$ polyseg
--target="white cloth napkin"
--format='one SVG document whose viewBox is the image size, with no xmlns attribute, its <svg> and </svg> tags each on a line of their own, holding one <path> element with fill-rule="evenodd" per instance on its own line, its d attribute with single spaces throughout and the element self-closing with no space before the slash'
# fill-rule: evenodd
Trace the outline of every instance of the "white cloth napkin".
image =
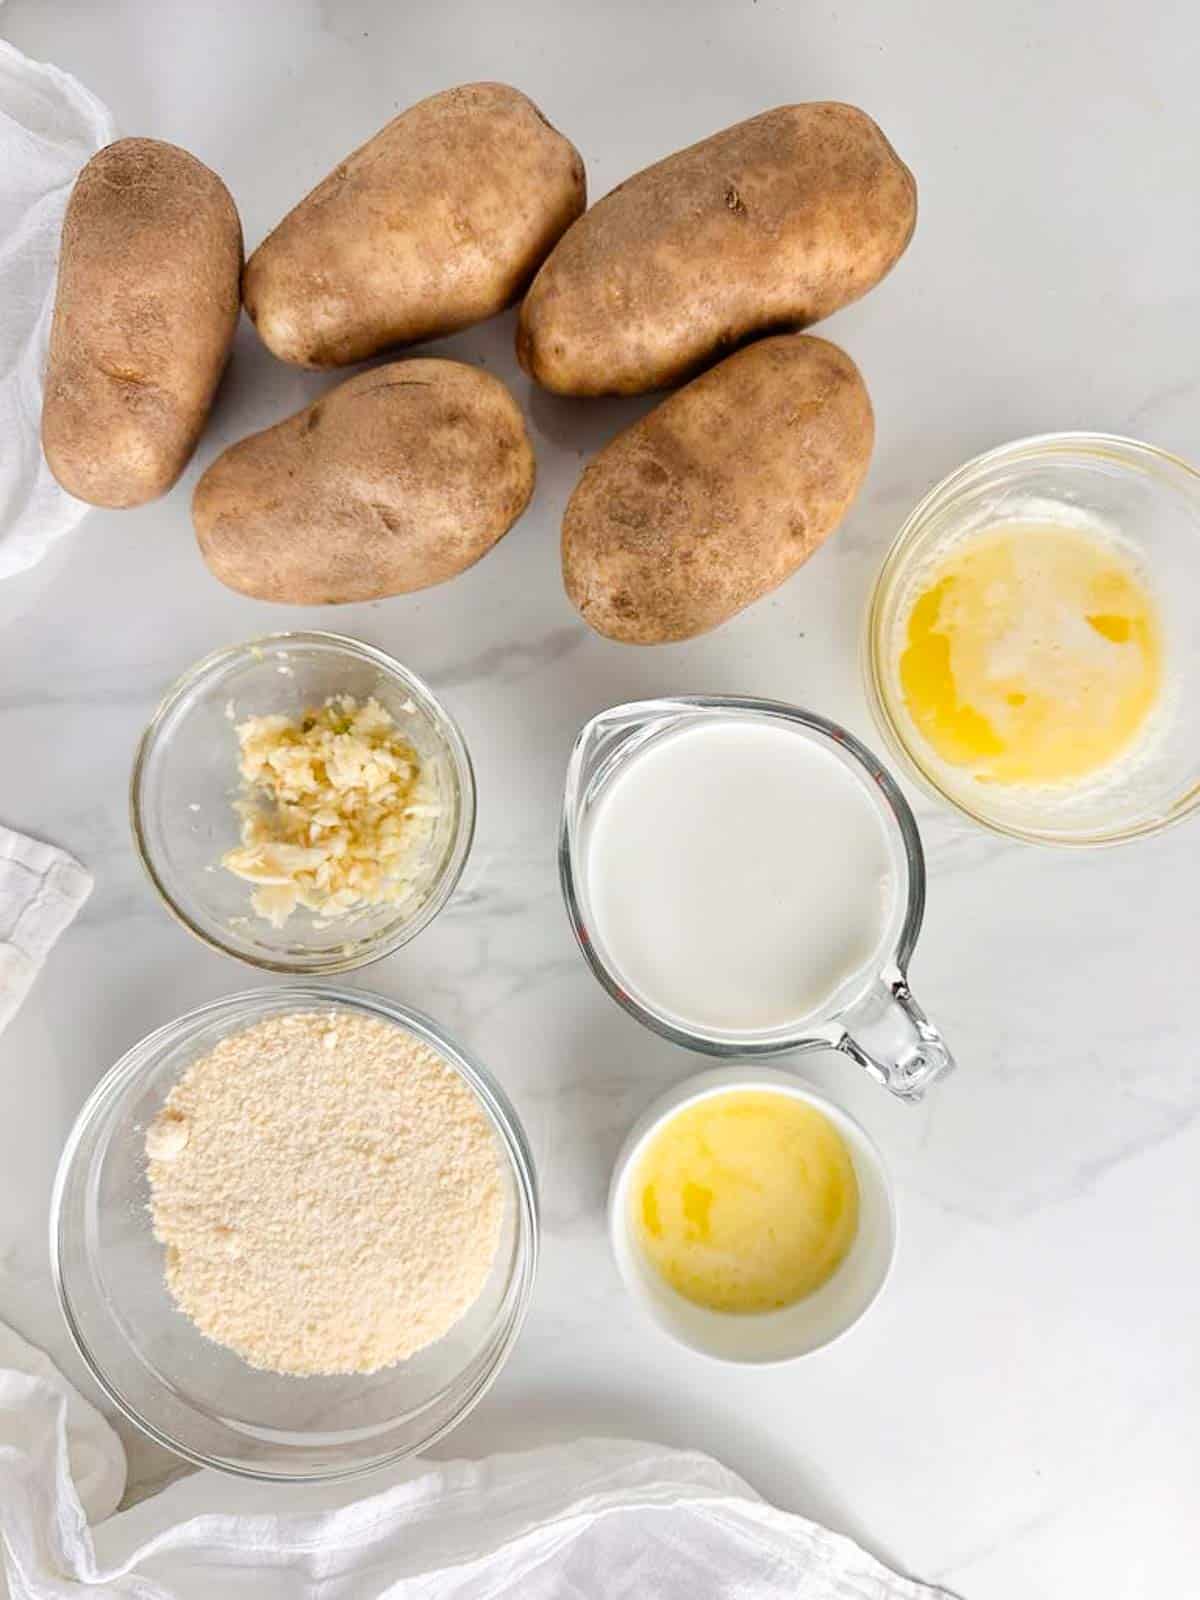
<svg viewBox="0 0 1200 1600">
<path fill-rule="evenodd" d="M 36 564 L 52 542 L 75 526 L 90 508 L 58 487 L 43 459 L 40 442 L 40 415 L 61 228 L 69 193 L 77 173 L 93 154 L 117 136 L 110 112 L 72 76 L 52 66 L 33 62 L 0 40 L 0 579 Z"/>
<path fill-rule="evenodd" d="M 60 849 L 0 826 L 0 1032 L 5 1027 L 26 995 L 53 944 L 75 916 L 93 888 L 92 876 L 72 857 Z"/>
<path fill-rule="evenodd" d="M 109 1515 L 121 1492 L 125 1467 L 120 1441 L 42 1355 L 10 1333 L 0 1345 L 0 1600 L 29 1600 L 128 1596 L 132 1600 L 317 1600 L 670 1600 L 952 1600 L 946 1592 L 897 1577 L 842 1536 L 763 1503 L 739 1478 L 706 1456 L 629 1441 L 594 1439 L 476 1462 L 414 1463 L 373 1480 L 383 1487 L 258 1484 L 203 1471 L 182 1479 L 127 1511 Z"/>
</svg>

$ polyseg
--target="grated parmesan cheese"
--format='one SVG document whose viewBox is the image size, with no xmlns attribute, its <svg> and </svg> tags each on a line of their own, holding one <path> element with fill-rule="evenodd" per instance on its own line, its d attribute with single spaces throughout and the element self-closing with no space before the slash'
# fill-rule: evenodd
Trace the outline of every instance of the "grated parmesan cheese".
<svg viewBox="0 0 1200 1600">
<path fill-rule="evenodd" d="M 299 905 L 331 920 L 367 907 L 400 902 L 412 892 L 441 807 L 430 776 L 416 751 L 402 736 L 390 713 L 372 697 L 361 704 L 349 695 L 336 697 L 294 719 L 279 714 L 254 717 L 237 725 L 242 793 L 234 806 L 241 818 L 241 845 L 222 856 L 222 866 L 256 887 L 251 902 L 255 912 L 279 928 Z"/>
<path fill-rule="evenodd" d="M 295 1375 L 373 1372 L 409 1357 L 447 1333 L 482 1294 L 498 1250 L 506 1206 L 499 1146 L 485 1112 L 457 1072 L 434 1050 L 401 1026 L 359 1015 L 308 1012 L 269 1017 L 222 1040 L 184 1072 L 144 1137 L 154 1236 L 165 1246 L 164 1275 L 172 1299 L 201 1332 L 260 1369 Z"/>
</svg>

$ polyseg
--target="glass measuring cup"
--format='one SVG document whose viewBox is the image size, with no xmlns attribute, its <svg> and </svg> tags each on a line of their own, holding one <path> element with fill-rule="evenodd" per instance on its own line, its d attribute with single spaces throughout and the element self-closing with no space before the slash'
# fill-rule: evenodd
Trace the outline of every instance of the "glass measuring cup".
<svg viewBox="0 0 1200 1600">
<path fill-rule="evenodd" d="M 568 914 L 582 953 L 601 984 L 636 1019 L 679 1045 L 725 1059 L 755 1057 L 831 1047 L 850 1057 L 896 1095 L 913 1101 L 954 1064 L 940 1033 L 911 994 L 906 972 L 924 915 L 925 869 L 920 837 L 910 809 L 891 776 L 859 741 L 839 726 L 809 712 L 775 701 L 734 697 L 686 696 L 630 703 L 599 714 L 580 730 L 568 767 L 559 850 L 560 876 Z M 889 922 L 874 956 L 809 1014 L 776 1027 L 748 1032 L 710 1028 L 679 1020 L 632 991 L 605 953 L 591 910 L 587 863 L 589 829 L 599 801 L 617 776 L 654 742 L 704 719 L 781 721 L 831 754 L 861 786 L 884 827 L 895 885 Z"/>
</svg>

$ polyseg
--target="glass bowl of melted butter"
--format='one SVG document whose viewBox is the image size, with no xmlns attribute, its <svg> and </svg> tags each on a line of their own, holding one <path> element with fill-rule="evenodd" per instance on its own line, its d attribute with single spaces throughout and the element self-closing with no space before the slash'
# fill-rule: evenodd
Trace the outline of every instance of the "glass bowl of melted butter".
<svg viewBox="0 0 1200 1600">
<path fill-rule="evenodd" d="M 1108 845 L 1159 831 L 1200 807 L 1200 475 L 1180 459 L 1147 444 L 1100 434 L 1068 433 L 1018 441 L 977 457 L 939 484 L 911 514 L 884 562 L 870 603 L 865 644 L 866 687 L 881 731 L 896 755 L 923 786 L 980 824 L 1012 837 L 1058 845 Z"/>
</svg>

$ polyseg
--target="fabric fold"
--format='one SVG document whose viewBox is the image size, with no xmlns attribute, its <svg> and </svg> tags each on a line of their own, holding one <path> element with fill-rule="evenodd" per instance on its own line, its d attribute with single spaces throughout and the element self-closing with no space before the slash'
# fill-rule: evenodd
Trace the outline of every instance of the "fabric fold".
<svg viewBox="0 0 1200 1600">
<path fill-rule="evenodd" d="M 26 1600 L 129 1596 L 141 1600 L 237 1600 L 242 1596 L 263 1600 L 493 1600 L 510 1595 L 525 1600 L 721 1600 L 952 1600 L 946 1592 L 894 1575 L 849 1540 L 761 1500 L 739 1477 L 705 1455 L 627 1440 L 591 1439 L 473 1462 L 405 1463 L 366 1484 L 294 1485 L 245 1482 L 208 1470 L 183 1478 L 127 1511 L 110 1514 L 124 1483 L 124 1455 L 113 1431 L 37 1351 L 0 1331 L 0 1549 L 11 1596 Z"/>
<path fill-rule="evenodd" d="M 0 1032 L 6 1026 L 27 994 L 52 947 L 86 901 L 94 884 L 91 874 L 68 853 L 56 847 L 0 826 Z"/>
<path fill-rule="evenodd" d="M 71 75 L 55 67 L 31 61 L 12 46 L 0 40 L 0 440 L 0 579 L 32 567 L 55 541 L 78 524 L 90 508 L 58 486 L 43 458 L 40 439 L 40 416 L 62 224 L 72 185 L 81 167 L 117 134 L 109 109 Z"/>
</svg>

